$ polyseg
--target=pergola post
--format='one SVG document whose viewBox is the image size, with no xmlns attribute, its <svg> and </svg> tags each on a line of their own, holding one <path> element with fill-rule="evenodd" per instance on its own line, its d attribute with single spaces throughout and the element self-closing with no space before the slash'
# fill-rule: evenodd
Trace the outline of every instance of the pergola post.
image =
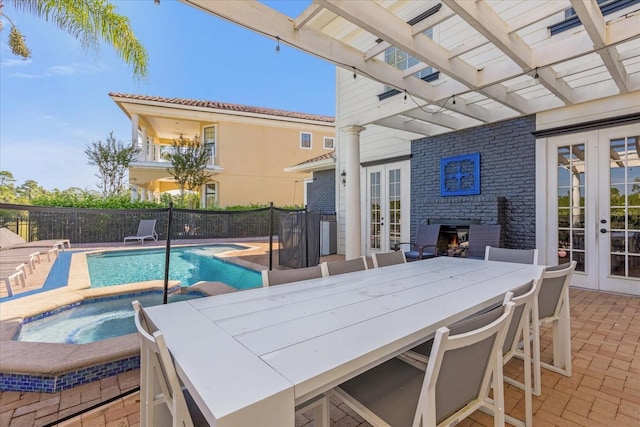
<svg viewBox="0 0 640 427">
<path fill-rule="evenodd" d="M 360 179 L 360 133 L 366 129 L 360 126 L 349 126 L 342 129 L 346 134 L 346 191 L 345 214 L 345 259 L 347 260 L 356 258 L 362 256 L 361 239 L 361 234 Z"/>
</svg>

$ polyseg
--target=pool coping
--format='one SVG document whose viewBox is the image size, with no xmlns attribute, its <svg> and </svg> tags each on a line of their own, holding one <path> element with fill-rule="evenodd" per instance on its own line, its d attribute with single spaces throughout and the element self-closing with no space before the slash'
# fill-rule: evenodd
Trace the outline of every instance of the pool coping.
<svg viewBox="0 0 640 427">
<path fill-rule="evenodd" d="M 37 390 L 47 392 L 60 391 L 54 386 L 60 376 L 67 375 L 76 375 L 122 361 L 125 366 L 116 369 L 135 369 L 139 361 L 139 338 L 136 333 L 85 344 L 39 343 L 17 341 L 13 340 L 19 329 L 23 319 L 45 313 L 89 299 L 142 292 L 164 290 L 164 282 L 159 280 L 97 288 L 90 288 L 86 255 L 109 250 L 123 250 L 119 248 L 107 249 L 74 253 L 72 257 L 67 286 L 27 296 L 11 301 L 3 302 L 0 312 L 0 376 L 12 384 L 17 384 L 15 391 L 35 391 L 20 389 L 22 378 L 53 377 L 53 389 L 45 387 Z M 238 291 L 222 282 L 200 282 L 184 289 L 201 292 L 208 296 Z M 224 253 L 217 256 L 233 263 L 259 271 L 267 267 L 252 263 Z M 179 287 L 179 281 L 169 281 L 169 288 Z M 111 376 L 119 372 L 113 371 Z"/>
</svg>

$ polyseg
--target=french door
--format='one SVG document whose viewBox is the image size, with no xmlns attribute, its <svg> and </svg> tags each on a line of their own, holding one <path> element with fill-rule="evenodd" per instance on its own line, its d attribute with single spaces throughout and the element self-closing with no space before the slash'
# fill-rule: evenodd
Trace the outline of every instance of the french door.
<svg viewBox="0 0 640 427">
<path fill-rule="evenodd" d="M 548 229 L 546 258 L 548 264 L 578 261 L 572 284 L 595 289 L 640 295 L 640 160 L 638 156 L 640 149 L 640 124 L 549 138 L 547 147 L 549 171 L 548 182 Z"/>
<path fill-rule="evenodd" d="M 368 255 L 374 252 L 387 252 L 393 250 L 395 244 L 408 239 L 409 223 L 409 167 L 408 162 L 400 162 L 366 167 L 366 222 L 365 226 L 367 239 L 366 246 Z"/>
</svg>

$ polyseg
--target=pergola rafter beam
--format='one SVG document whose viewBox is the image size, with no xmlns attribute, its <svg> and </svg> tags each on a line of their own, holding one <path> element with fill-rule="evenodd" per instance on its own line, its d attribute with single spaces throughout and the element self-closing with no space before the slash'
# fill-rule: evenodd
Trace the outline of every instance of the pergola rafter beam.
<svg viewBox="0 0 640 427">
<path fill-rule="evenodd" d="M 483 0 L 464 2 L 460 2 L 453 0 L 442 0 L 446 4 L 472 27 L 486 38 L 520 67 L 523 71 L 527 72 L 535 68 L 533 50 L 514 32 L 510 32 L 509 27 L 499 15 Z M 572 90 L 563 80 L 557 79 L 554 70 L 543 68 L 538 70 L 539 82 L 546 88 L 566 104 L 571 104 L 573 96 Z"/>
<path fill-rule="evenodd" d="M 341 0 L 316 0 L 316 2 L 325 8 L 351 22 L 368 32 L 386 40 L 396 47 L 408 53 L 424 63 L 432 65 L 440 71 L 472 89 L 477 89 L 486 96 L 523 114 L 533 113 L 527 107 L 527 102 L 516 94 L 511 94 L 507 97 L 502 95 L 507 92 L 494 87 L 487 90 L 479 88 L 478 70 L 459 58 L 450 59 L 449 51 L 421 33 L 414 35 L 411 26 L 376 3 L 347 1 Z"/>
<path fill-rule="evenodd" d="M 427 123 L 422 123 L 416 120 L 407 120 L 399 116 L 394 116 L 376 121 L 375 124 L 386 127 L 405 131 L 414 133 L 425 136 L 429 136 L 433 135 L 433 126 Z"/>
<path fill-rule="evenodd" d="M 578 17 L 584 26 L 587 33 L 593 42 L 594 47 L 597 51 L 604 63 L 609 73 L 622 93 L 627 93 L 629 89 L 627 85 L 627 74 L 619 58 L 617 50 L 613 47 L 607 47 L 607 27 L 600 9 L 595 0 L 571 0 L 571 3 Z"/>
<path fill-rule="evenodd" d="M 294 29 L 297 30 L 301 28 L 321 11 L 323 8 L 314 3 L 312 3 L 309 7 L 302 12 L 299 16 L 295 18 L 294 23 Z"/>
<path fill-rule="evenodd" d="M 295 31 L 293 20 L 285 15 L 256 0 L 246 0 L 234 2 L 222 1 L 194 0 L 180 0 L 180 1 L 268 37 L 279 37 L 281 42 L 309 53 L 333 63 L 342 68 L 348 70 L 356 69 L 360 73 L 370 78 L 401 90 L 406 90 L 420 98 L 432 103 L 437 93 L 431 84 L 414 77 L 404 77 L 402 71 L 390 65 L 377 60 L 364 61 L 362 52 L 323 33 L 311 28 L 307 25 Z"/>
</svg>

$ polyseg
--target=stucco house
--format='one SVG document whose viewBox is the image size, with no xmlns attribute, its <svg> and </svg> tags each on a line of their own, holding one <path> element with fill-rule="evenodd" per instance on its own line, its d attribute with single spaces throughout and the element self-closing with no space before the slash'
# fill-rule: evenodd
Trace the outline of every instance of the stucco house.
<svg viewBox="0 0 640 427">
<path fill-rule="evenodd" d="M 542 265 L 574 260 L 579 264 L 572 284 L 594 289 L 640 294 L 640 91 L 640 0 L 483 1 L 348 1 L 314 0 L 300 15 L 289 17 L 259 2 L 211 2 L 192 0 L 188 4 L 336 64 L 336 181 L 338 224 L 338 250 L 349 259 L 390 249 L 397 240 L 411 240 L 419 223 L 435 221 L 452 226 L 473 222 L 502 224 L 504 247 L 538 248 Z M 344 170 L 345 186 L 338 182 Z"/>
<path fill-rule="evenodd" d="M 200 191 L 200 206 L 205 207 L 222 207 L 240 205 L 273 203 L 277 206 L 304 205 L 304 183 L 311 178 L 311 173 L 306 171 L 284 172 L 285 167 L 334 151 L 335 130 L 333 117 L 212 101 L 116 93 L 108 94 L 131 121 L 132 144 L 140 148 L 138 159 L 129 166 L 129 182 L 135 197 L 144 200 L 157 200 L 162 193 L 176 191 L 178 186 L 168 171 L 170 165 L 164 156 L 175 140 L 182 139 L 204 145 L 210 155 L 206 170 L 209 180 Z"/>
</svg>

